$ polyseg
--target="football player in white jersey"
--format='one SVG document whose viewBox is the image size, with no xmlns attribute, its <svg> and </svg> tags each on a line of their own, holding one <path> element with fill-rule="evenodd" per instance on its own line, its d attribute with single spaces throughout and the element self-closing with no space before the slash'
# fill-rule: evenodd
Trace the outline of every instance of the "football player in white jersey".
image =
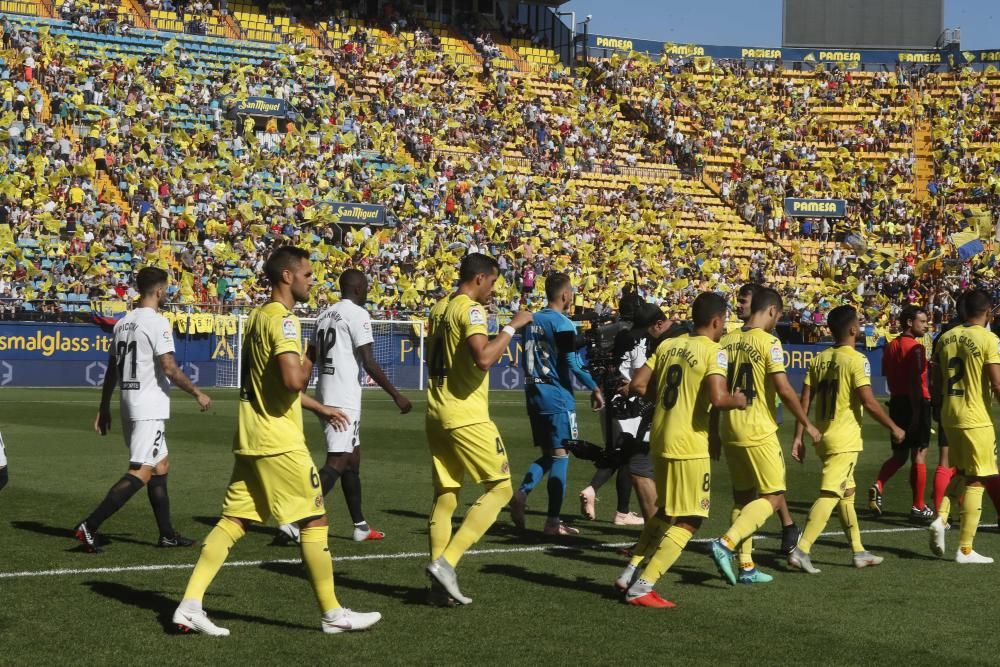
<svg viewBox="0 0 1000 667">
<path fill-rule="evenodd" d="M 128 472 L 114 484 L 98 507 L 75 528 L 75 535 L 90 553 L 99 553 L 101 539 L 97 532 L 101 524 L 124 505 L 142 486 L 147 486 L 149 498 L 160 534 L 158 547 L 192 546 L 195 542 L 176 533 L 171 525 L 167 481 L 169 466 L 165 429 L 170 410 L 169 389 L 171 382 L 195 398 L 203 412 L 211 406 L 212 400 L 197 388 L 176 363 L 171 325 L 159 312 L 166 300 L 168 277 L 164 270 L 148 266 L 137 273 L 136 286 L 139 293 L 139 307 L 129 313 L 115 325 L 99 410 L 94 426 L 99 435 L 107 435 L 111 425 L 110 401 L 116 384 L 120 385 L 120 405 L 123 433 L 129 452 Z"/>
<path fill-rule="evenodd" d="M 2 435 L 0 433 L 0 490 L 2 490 L 6 485 L 8 481 L 8 473 L 7 464 L 8 466 Z"/>
<path fill-rule="evenodd" d="M 371 319 L 363 304 L 367 303 L 368 282 L 364 274 L 356 269 L 347 269 L 341 274 L 339 282 L 342 299 L 321 314 L 307 353 L 318 371 L 317 399 L 325 405 L 338 408 L 352 420 L 347 429 L 338 431 L 327 423 L 323 424 L 328 450 L 326 462 L 319 472 L 323 495 L 327 494 L 339 479 L 354 527 L 353 536 L 354 541 L 381 540 L 385 534 L 368 526 L 362 511 L 360 472 L 360 428 L 363 370 L 390 395 L 403 415 L 411 411 L 411 402 L 397 390 L 373 356 Z M 295 525 L 283 525 L 280 530 L 291 539 L 297 539 Z"/>
</svg>

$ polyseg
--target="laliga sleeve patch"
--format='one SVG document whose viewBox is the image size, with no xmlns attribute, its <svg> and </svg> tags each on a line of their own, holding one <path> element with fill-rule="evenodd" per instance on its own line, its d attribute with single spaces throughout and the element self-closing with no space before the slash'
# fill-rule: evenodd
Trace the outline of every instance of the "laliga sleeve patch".
<svg viewBox="0 0 1000 667">
<path fill-rule="evenodd" d="M 783 363 L 783 352 L 780 344 L 776 344 L 771 348 L 770 353 L 771 361 L 776 364 Z"/>
<path fill-rule="evenodd" d="M 296 339 L 298 335 L 295 321 L 291 318 L 285 318 L 282 322 L 282 330 L 284 338 L 289 339 Z"/>
<path fill-rule="evenodd" d="M 486 321 L 485 314 L 482 308 L 478 306 L 472 306 L 469 311 L 469 320 L 471 325 L 486 325 Z"/>
<path fill-rule="evenodd" d="M 717 353 L 717 364 L 721 370 L 728 370 L 728 355 L 724 349 L 720 349 Z"/>
<path fill-rule="evenodd" d="M 871 366 L 869 360 L 866 358 L 864 361 L 864 376 L 870 378 L 871 376 Z"/>
</svg>

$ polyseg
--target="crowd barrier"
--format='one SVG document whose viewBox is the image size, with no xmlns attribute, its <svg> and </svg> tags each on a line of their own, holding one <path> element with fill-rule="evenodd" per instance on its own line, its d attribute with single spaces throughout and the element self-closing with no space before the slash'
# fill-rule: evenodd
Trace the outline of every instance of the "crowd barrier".
<svg viewBox="0 0 1000 667">
<path fill-rule="evenodd" d="M 111 328 L 95 324 L 63 324 L 28 322 L 0 322 L 0 387 L 96 387 L 102 384 L 110 346 Z M 230 339 L 222 332 L 199 333 L 193 330 L 185 333 L 175 332 L 176 357 L 179 365 L 200 385 L 211 387 L 222 383 L 219 378 L 223 366 L 232 367 L 234 350 Z M 392 364 L 397 385 L 412 390 L 419 386 L 421 360 L 419 348 L 412 337 L 402 333 L 393 333 L 389 343 L 390 355 L 381 359 L 382 364 Z M 489 376 L 492 389 L 523 389 L 522 350 L 520 338 L 516 337 Z M 800 390 L 809 362 L 826 347 L 822 345 L 790 345 L 785 347 L 785 361 L 789 378 L 796 390 Z M 872 367 L 874 391 L 878 394 L 886 394 L 885 380 L 881 375 L 882 348 L 865 351 Z"/>
</svg>

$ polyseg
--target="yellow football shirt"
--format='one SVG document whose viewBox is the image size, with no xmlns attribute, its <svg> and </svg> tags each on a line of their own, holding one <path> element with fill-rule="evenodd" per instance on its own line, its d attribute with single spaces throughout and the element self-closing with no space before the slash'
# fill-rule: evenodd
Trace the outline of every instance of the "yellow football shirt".
<svg viewBox="0 0 1000 667">
<path fill-rule="evenodd" d="M 252 455 L 273 455 L 306 447 L 303 429 L 300 393 L 289 391 L 284 385 L 277 356 L 287 353 L 296 354 L 301 361 L 302 350 L 300 320 L 282 304 L 273 301 L 251 311 L 247 321 L 243 341 L 238 425 L 234 440 L 234 451 L 239 454 Z"/>
<path fill-rule="evenodd" d="M 991 387 L 985 376 L 985 365 L 990 364 L 1000 364 L 1000 338 L 980 326 L 960 325 L 941 335 L 936 344 L 935 360 L 943 377 L 941 416 L 941 425 L 946 428 L 965 429 L 992 426 L 990 407 L 992 396 Z"/>
<path fill-rule="evenodd" d="M 650 446 L 652 454 L 668 459 L 695 459 L 708 457 L 710 401 L 703 380 L 710 375 L 725 376 L 728 364 L 725 350 L 717 343 L 705 336 L 690 335 L 663 341 L 644 365 L 652 370 L 657 394 L 651 433 Z"/>
<path fill-rule="evenodd" d="M 822 455 L 863 451 L 862 430 L 863 407 L 857 393 L 858 388 L 871 385 L 871 373 L 870 364 L 864 354 L 847 346 L 836 346 L 822 351 L 811 361 L 804 383 L 811 387 L 811 404 L 815 406 L 815 425 L 824 435 L 816 449 Z"/>
<path fill-rule="evenodd" d="M 488 335 L 486 313 L 483 306 L 466 295 L 460 294 L 451 298 L 443 313 L 432 313 L 429 352 L 428 418 L 438 421 L 444 429 L 452 429 L 489 421 L 488 400 L 489 373 L 477 367 L 466 342 L 473 335 Z"/>
<path fill-rule="evenodd" d="M 745 410 L 724 411 L 720 416 L 720 435 L 724 444 L 746 447 L 760 445 L 772 440 L 778 429 L 774 385 L 767 377 L 773 373 L 785 373 L 784 354 L 780 341 L 774 336 L 758 327 L 726 335 L 724 348 L 729 362 L 727 378 L 730 391 L 740 388 L 747 398 L 747 406 Z"/>
</svg>

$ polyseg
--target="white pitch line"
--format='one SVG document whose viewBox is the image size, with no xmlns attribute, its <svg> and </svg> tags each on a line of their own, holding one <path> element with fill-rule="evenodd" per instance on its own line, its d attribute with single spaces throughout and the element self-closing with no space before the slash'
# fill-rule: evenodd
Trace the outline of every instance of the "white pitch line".
<svg viewBox="0 0 1000 667">
<path fill-rule="evenodd" d="M 65 568 L 44 570 L 9 572 L 0 572 L 0 579 L 14 579 L 21 578 L 159 571 L 194 569 L 194 564 L 157 564 L 113 567 L 81 568 Z M 504 547 L 469 550 L 466 555 L 485 555 L 515 553 L 529 553 L 549 551 L 581 551 L 588 550 L 579 546 L 558 544 L 517 547 Z M 333 557 L 334 562 L 391 560 L 427 558 L 426 552 L 399 552 L 384 554 L 371 554 Z M 234 561 L 225 563 L 225 567 L 259 567 L 264 565 L 283 564 L 297 565 L 301 563 L 301 559 L 275 559 L 273 560 L 256 560 Z M 898 527 L 890 528 L 863 530 L 861 534 L 877 534 L 926 531 L 924 527 Z M 635 543 L 631 541 L 618 543 L 605 543 L 592 551 L 621 548 Z M 841 530 L 821 533 L 820 537 L 828 537 L 842 535 Z M 694 538 L 691 542 L 702 543 L 710 542 L 713 538 Z M 756 535 L 755 540 L 777 539 L 769 536 Z M 995 525 L 993 524 L 981 524 L 981 528 Z"/>
</svg>

